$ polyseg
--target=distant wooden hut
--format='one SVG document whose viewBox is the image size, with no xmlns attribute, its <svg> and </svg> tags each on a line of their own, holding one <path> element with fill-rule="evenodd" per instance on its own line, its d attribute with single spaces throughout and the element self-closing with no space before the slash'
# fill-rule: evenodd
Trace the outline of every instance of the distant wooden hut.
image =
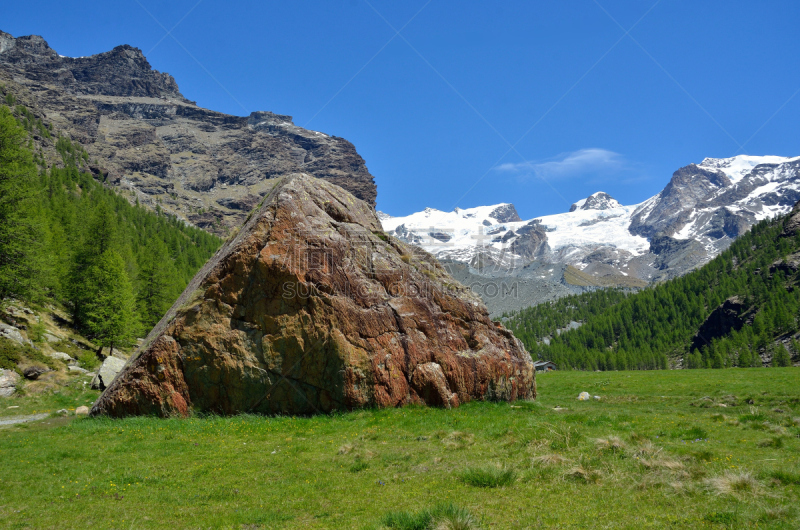
<svg viewBox="0 0 800 530">
<path fill-rule="evenodd" d="M 557 368 L 553 362 L 549 361 L 535 361 L 534 364 L 535 370 L 536 372 L 549 371 L 555 371 Z"/>
</svg>

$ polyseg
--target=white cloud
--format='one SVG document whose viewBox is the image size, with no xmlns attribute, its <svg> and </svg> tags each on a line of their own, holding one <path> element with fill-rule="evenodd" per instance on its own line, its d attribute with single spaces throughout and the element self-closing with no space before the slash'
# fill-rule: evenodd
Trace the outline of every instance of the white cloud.
<svg viewBox="0 0 800 530">
<path fill-rule="evenodd" d="M 566 153 L 547 161 L 537 162 L 508 163 L 497 166 L 496 170 L 516 174 L 520 176 L 535 176 L 547 179 L 567 179 L 582 176 L 595 175 L 623 169 L 625 165 L 625 161 L 622 155 L 608 150 L 597 148 L 588 148 Z"/>
</svg>

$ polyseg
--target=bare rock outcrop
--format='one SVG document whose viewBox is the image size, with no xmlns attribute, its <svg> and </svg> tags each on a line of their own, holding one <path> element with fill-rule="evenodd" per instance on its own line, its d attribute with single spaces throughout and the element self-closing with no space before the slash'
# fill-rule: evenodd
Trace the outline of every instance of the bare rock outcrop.
<svg viewBox="0 0 800 530">
<path fill-rule="evenodd" d="M 0 94 L 27 108 L 36 120 L 79 143 L 88 151 L 88 159 L 81 162 L 81 168 L 92 172 L 96 178 L 144 206 L 161 210 L 221 236 L 243 223 L 253 203 L 257 204 L 271 189 L 277 179 L 300 171 L 334 183 L 374 206 L 377 195 L 375 181 L 354 146 L 345 139 L 296 126 L 290 116 L 261 111 L 244 116 L 234 116 L 199 107 L 182 94 L 173 76 L 154 70 L 139 48 L 123 45 L 97 55 L 75 58 L 61 56 L 40 36 L 15 37 L 0 31 Z M 51 164 L 62 162 L 55 146 L 56 136 L 33 130 L 33 140 Z"/>
<path fill-rule="evenodd" d="M 473 400 L 509 400 L 534 398 L 536 391 L 532 361 L 519 340 L 499 323 L 491 321 L 479 297 L 453 280 L 431 255 L 385 234 L 372 206 L 331 183 L 300 173 L 280 180 L 241 229 L 192 280 L 191 284 L 92 408 L 92 415 L 122 416 L 135 414 L 184 415 L 192 410 L 231 414 L 243 412 L 305 414 L 370 407 L 392 407 L 413 403 L 452 407 Z"/>
<path fill-rule="evenodd" d="M 731 297 L 724 302 L 711 313 L 700 327 L 691 344 L 690 351 L 694 351 L 710 344 L 715 339 L 729 335 L 733 330 L 739 330 L 747 323 L 747 319 L 743 315 L 747 309 L 739 297 Z"/>
<path fill-rule="evenodd" d="M 784 229 L 782 233 L 782 237 L 794 237 L 800 230 L 800 202 L 798 202 L 793 208 L 784 226 Z"/>
</svg>

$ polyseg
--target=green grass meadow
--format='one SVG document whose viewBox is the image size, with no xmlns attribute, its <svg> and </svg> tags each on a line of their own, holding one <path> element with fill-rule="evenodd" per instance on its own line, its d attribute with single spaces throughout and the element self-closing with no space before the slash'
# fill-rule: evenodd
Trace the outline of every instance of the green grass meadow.
<svg viewBox="0 0 800 530">
<path fill-rule="evenodd" d="M 452 410 L 413 407 L 387 410 L 371 410 L 307 418 L 243 416 L 178 419 L 132 418 L 127 419 L 59 418 L 0 428 L 0 528 L 339 528 L 354 529 L 505 528 L 800 528 L 800 370 L 796 368 L 751 369 L 614 372 L 555 372 L 538 376 L 540 398 L 533 402 L 471 403 Z M 2 417 L 13 411 L 54 410 L 66 403 L 83 404 L 94 396 L 78 387 L 58 394 L 4 399 Z M 602 398 L 583 402 L 576 399 L 581 390 Z"/>
</svg>

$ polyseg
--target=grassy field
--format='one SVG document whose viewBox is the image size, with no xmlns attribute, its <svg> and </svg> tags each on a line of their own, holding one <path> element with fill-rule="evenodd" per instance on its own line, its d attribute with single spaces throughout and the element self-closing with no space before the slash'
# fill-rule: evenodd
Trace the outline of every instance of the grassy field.
<svg viewBox="0 0 800 530">
<path fill-rule="evenodd" d="M 628 372 L 556 372 L 538 377 L 540 397 L 536 402 L 468 404 L 453 410 L 414 408 L 364 411 L 314 418 L 215 417 L 163 420 L 139 417 L 123 420 L 58 418 L 0 429 L 0 527 L 7 528 L 491 528 L 799 528 L 800 522 L 800 372 L 799 368 Z M 27 412 L 81 405 L 94 396 L 78 386 L 61 394 L 3 400 L 3 416 L 14 402 Z M 580 391 L 600 396 L 600 401 L 577 402 Z"/>
</svg>

